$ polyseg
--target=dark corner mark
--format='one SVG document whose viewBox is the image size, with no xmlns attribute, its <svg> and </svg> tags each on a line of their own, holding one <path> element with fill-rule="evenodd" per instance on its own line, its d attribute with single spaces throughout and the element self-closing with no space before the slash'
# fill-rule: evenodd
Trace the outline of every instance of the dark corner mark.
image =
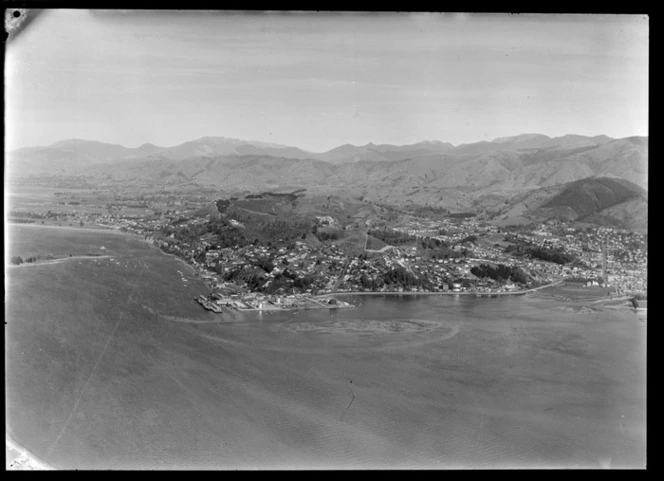
<svg viewBox="0 0 664 481">
<path fill-rule="evenodd" d="M 43 11 L 36 9 L 16 8 L 9 8 L 5 10 L 5 34 L 4 39 L 6 43 L 14 41 L 20 34 L 26 30 L 29 26 Z"/>
</svg>

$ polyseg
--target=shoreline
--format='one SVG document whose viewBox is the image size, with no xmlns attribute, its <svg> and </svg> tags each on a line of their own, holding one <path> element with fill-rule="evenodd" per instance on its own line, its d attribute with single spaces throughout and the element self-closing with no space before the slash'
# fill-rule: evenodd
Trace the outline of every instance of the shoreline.
<svg viewBox="0 0 664 481">
<path fill-rule="evenodd" d="M 34 222 L 29 223 L 13 222 L 7 222 L 6 225 L 9 226 L 27 226 L 43 228 L 67 229 L 70 230 L 87 230 L 96 232 L 101 231 L 116 232 L 122 234 L 127 234 L 118 229 L 109 227 L 105 227 L 97 224 L 87 224 L 83 227 L 77 226 L 69 226 L 49 224 L 38 224 Z M 98 227 L 89 227 L 95 225 Z"/>
<path fill-rule="evenodd" d="M 383 295 L 396 296 L 410 295 L 408 296 L 433 295 L 449 295 L 453 296 L 462 295 L 478 297 L 491 297 L 498 296 L 523 295 L 543 289 L 555 286 L 565 282 L 564 280 L 559 280 L 552 283 L 542 286 L 525 290 L 515 291 L 472 292 L 464 291 L 459 292 L 449 291 L 441 291 L 437 292 L 425 291 L 405 291 L 401 292 L 397 291 L 359 291 L 337 292 L 313 296 L 315 298 L 320 298 L 329 296 L 354 295 L 374 295 L 379 296 Z"/>
<path fill-rule="evenodd" d="M 491 291 L 487 292 L 449 291 L 404 291 L 400 292 L 396 291 L 362 291 L 332 292 L 321 294 L 304 296 L 312 300 L 337 296 L 425 296 L 436 295 L 459 296 L 489 297 L 525 295 L 565 283 L 566 279 L 561 279 L 545 285 L 533 288 L 515 291 Z M 130 236 L 157 250 L 160 254 L 174 258 L 191 270 L 193 277 L 203 281 L 202 274 L 197 267 L 190 264 L 176 254 L 166 252 L 152 242 L 139 234 L 131 232 L 124 232 L 118 229 L 103 226 L 91 227 L 58 226 L 54 225 L 30 223 L 14 223 L 8 222 L 8 225 L 42 227 L 61 229 L 99 231 L 113 232 L 117 234 Z M 564 302 L 577 302 L 589 304 L 597 304 L 607 302 L 621 302 L 631 299 L 631 296 L 623 296 L 594 299 L 575 299 L 569 298 L 557 300 Z M 292 308 L 266 309 L 250 308 L 237 310 L 246 311 L 276 311 L 301 309 L 301 306 Z M 60 263 L 70 257 L 32 264 L 36 265 L 49 263 Z M 88 258 L 100 258 L 113 256 L 91 256 Z M 333 308 L 348 307 L 353 306 L 336 306 Z M 88 256 L 78 256 L 75 258 L 85 258 Z M 25 263 L 18 266 L 9 267 L 20 267 L 27 264 Z M 329 308 L 325 305 L 318 308 Z"/>
<path fill-rule="evenodd" d="M 113 258 L 118 256 L 108 255 L 101 255 L 97 256 L 87 255 L 82 255 L 80 256 L 72 256 L 62 257 L 54 259 L 49 259 L 41 261 L 29 262 L 23 262 L 17 265 L 13 264 L 9 264 L 8 267 L 14 268 L 34 266 L 45 265 L 49 265 L 62 263 L 68 260 L 94 259 Z"/>
<path fill-rule="evenodd" d="M 332 310 L 336 309 L 353 308 L 357 306 L 351 305 L 333 305 L 335 306 L 330 306 L 308 307 L 304 306 L 294 307 L 270 308 L 236 308 L 235 310 L 238 312 L 251 312 L 255 311 L 266 312 L 281 312 L 285 311 L 308 310 L 320 310 L 325 309 Z"/>
</svg>

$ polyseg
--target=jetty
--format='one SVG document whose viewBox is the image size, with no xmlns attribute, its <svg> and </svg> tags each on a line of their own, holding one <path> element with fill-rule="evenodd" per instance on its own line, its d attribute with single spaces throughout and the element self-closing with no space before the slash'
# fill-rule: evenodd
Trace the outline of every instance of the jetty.
<svg viewBox="0 0 664 481">
<path fill-rule="evenodd" d="M 330 296 L 315 297 L 306 295 L 274 296 L 269 296 L 253 293 L 242 295 L 235 294 L 230 296 L 226 296 L 213 292 L 207 299 L 204 295 L 200 295 L 194 299 L 206 309 L 218 313 L 223 313 L 222 307 L 225 307 L 241 311 L 273 311 L 306 309 L 304 310 L 317 309 L 334 309 L 350 307 L 354 307 L 351 303 L 340 300 Z"/>
<path fill-rule="evenodd" d="M 223 312 L 220 306 L 206 298 L 202 295 L 200 295 L 194 299 L 200 304 L 207 310 L 217 313 L 221 313 Z"/>
</svg>

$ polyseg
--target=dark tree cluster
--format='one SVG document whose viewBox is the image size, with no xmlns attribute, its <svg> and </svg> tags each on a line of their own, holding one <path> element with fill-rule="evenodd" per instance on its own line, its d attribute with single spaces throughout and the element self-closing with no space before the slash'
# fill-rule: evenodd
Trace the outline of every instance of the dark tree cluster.
<svg viewBox="0 0 664 481">
<path fill-rule="evenodd" d="M 518 242 L 507 247 L 506 252 L 518 256 L 528 256 L 534 259 L 561 264 L 575 263 L 578 264 L 577 259 L 574 255 L 567 253 L 561 248 L 541 247 L 530 244 L 523 243 L 521 240 L 513 238 L 510 242 Z"/>
<path fill-rule="evenodd" d="M 532 258 L 537 259 L 544 261 L 551 262 L 558 264 L 566 264 L 574 261 L 575 257 L 572 255 L 565 252 L 561 249 L 557 249 L 545 248 L 537 247 L 530 250 L 529 254 Z"/>
<path fill-rule="evenodd" d="M 252 291 L 267 294 L 302 291 L 309 289 L 315 290 L 318 287 L 316 277 L 311 274 L 300 276 L 287 268 L 282 272 L 270 277 L 265 275 L 267 265 L 264 267 L 259 268 L 255 266 L 239 268 L 226 272 L 223 277 L 225 281 L 230 282 L 241 283 L 245 282 Z"/>
<path fill-rule="evenodd" d="M 476 242 L 477 240 L 477 236 L 473 235 L 470 235 L 462 239 L 458 242 L 459 244 L 472 243 Z"/>
<path fill-rule="evenodd" d="M 261 223 L 258 228 L 263 235 L 272 240 L 278 240 L 287 241 L 299 238 L 300 239 L 310 231 L 311 225 L 309 221 L 303 220 L 299 220 L 289 221 L 277 219 Z"/>
<path fill-rule="evenodd" d="M 387 244 L 392 245 L 398 245 L 408 243 L 416 240 L 416 237 L 411 235 L 394 230 L 385 228 L 381 229 L 369 229 L 368 234 L 379 239 Z"/>
<path fill-rule="evenodd" d="M 292 202 L 296 201 L 298 197 L 295 193 L 276 193 L 264 192 L 263 195 L 268 196 L 280 198 L 287 199 Z"/>
<path fill-rule="evenodd" d="M 206 259 L 206 254 L 205 256 L 206 251 L 204 250 L 198 250 L 195 254 L 194 252 L 193 258 L 196 262 L 200 263 L 204 263 Z"/>
<path fill-rule="evenodd" d="M 514 266 L 513 267 L 500 264 L 496 267 L 482 263 L 481 265 L 472 267 L 470 271 L 473 275 L 482 278 L 490 278 L 500 282 L 510 280 L 516 283 L 525 284 L 528 282 L 528 276 L 520 267 Z"/>
<path fill-rule="evenodd" d="M 275 268 L 275 264 L 268 258 L 266 257 L 262 257 L 257 259 L 255 263 L 256 266 L 259 267 L 268 273 L 273 271 L 272 270 Z"/>
<path fill-rule="evenodd" d="M 220 199 L 215 202 L 217 209 L 219 213 L 225 213 L 229 206 L 230 206 L 231 202 L 232 201 L 224 199 Z"/>
<path fill-rule="evenodd" d="M 314 233 L 319 240 L 323 242 L 330 240 L 337 240 L 343 237 L 343 232 L 336 229 L 322 229 L 314 228 L 315 232 Z"/>
<path fill-rule="evenodd" d="M 448 247 L 447 243 L 444 242 L 438 239 L 429 237 L 425 237 L 421 239 L 421 245 L 423 249 L 435 249 L 441 247 Z"/>
<path fill-rule="evenodd" d="M 233 248 L 236 246 L 243 247 L 251 243 L 244 235 L 243 230 L 231 225 L 227 221 L 220 219 L 215 219 L 201 225 L 187 225 L 167 226 L 159 233 L 163 236 L 168 238 L 172 233 L 176 242 L 184 243 L 193 246 L 197 245 L 200 241 L 200 237 L 209 234 L 214 234 L 216 241 L 213 248 L 224 248 L 228 247 Z"/>
<path fill-rule="evenodd" d="M 384 280 L 379 278 L 373 279 L 369 279 L 364 272 L 360 278 L 360 283 L 361 287 L 365 290 L 376 291 L 384 286 Z"/>
<path fill-rule="evenodd" d="M 418 278 L 401 266 L 397 266 L 396 268 L 393 268 L 384 274 L 382 280 L 384 285 L 390 286 L 392 288 L 397 288 L 401 287 L 405 289 L 409 289 L 413 287 L 421 287 L 429 290 L 433 287 L 427 279 Z"/>
<path fill-rule="evenodd" d="M 294 280 L 293 285 L 296 288 L 303 290 L 312 289 L 315 283 L 315 279 L 313 275 L 309 274 L 302 277 L 298 277 Z"/>
</svg>

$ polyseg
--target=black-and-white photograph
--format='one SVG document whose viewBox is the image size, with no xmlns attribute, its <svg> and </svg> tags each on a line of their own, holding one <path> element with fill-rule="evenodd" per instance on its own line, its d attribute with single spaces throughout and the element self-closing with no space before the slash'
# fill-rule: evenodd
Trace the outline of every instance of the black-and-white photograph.
<svg viewBox="0 0 664 481">
<path fill-rule="evenodd" d="M 649 15 L 635 14 L 53 9 L 5 9 L 5 365 L 7 470 L 331 470 L 646 469 L 649 62 Z"/>
</svg>

